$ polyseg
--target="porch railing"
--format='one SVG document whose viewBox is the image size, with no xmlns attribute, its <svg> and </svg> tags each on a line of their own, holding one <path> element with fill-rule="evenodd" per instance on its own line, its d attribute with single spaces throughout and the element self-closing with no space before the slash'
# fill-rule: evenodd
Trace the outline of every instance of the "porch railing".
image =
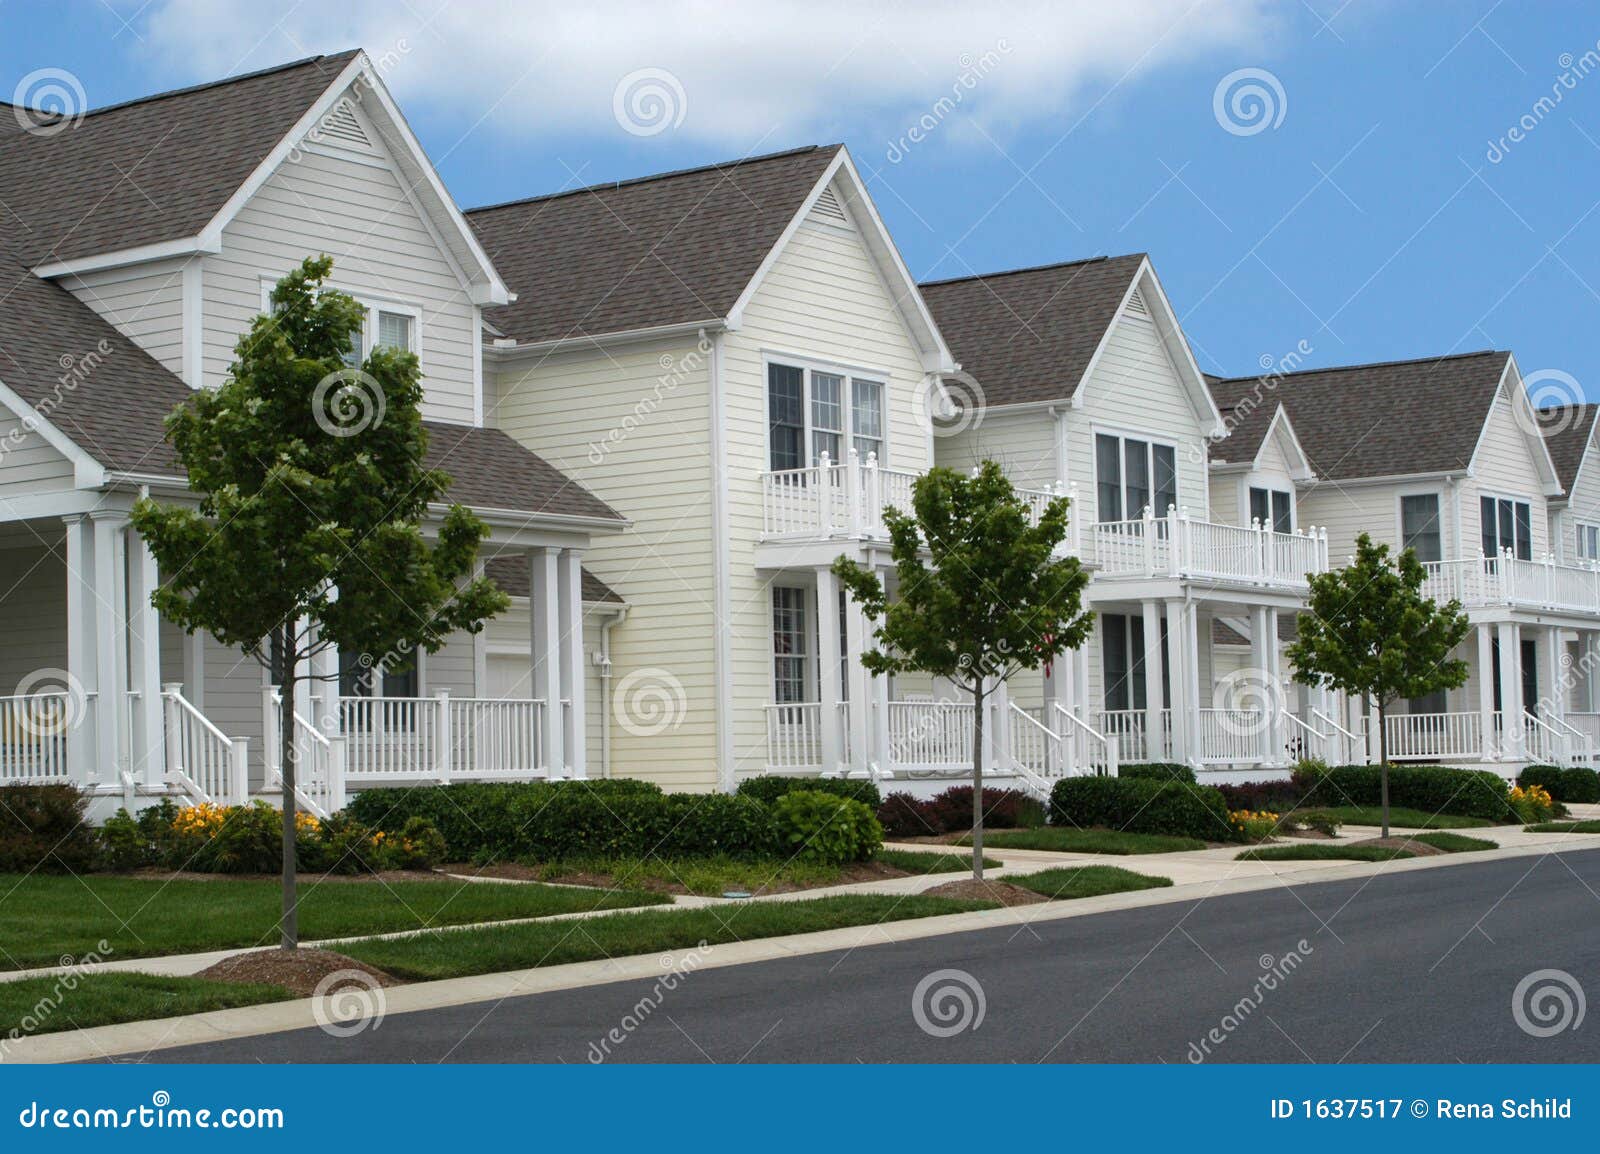
<svg viewBox="0 0 1600 1154">
<path fill-rule="evenodd" d="M 1197 757 L 1204 764 L 1247 764 L 1262 761 L 1262 738 L 1270 719 L 1264 710 L 1227 708 L 1203 708 L 1196 711 L 1197 729 Z"/>
<path fill-rule="evenodd" d="M 168 685 L 163 688 L 162 694 L 167 780 L 178 787 L 193 801 L 228 805 L 243 804 L 248 800 L 248 739 L 228 737 L 183 695 L 178 685 Z"/>
<path fill-rule="evenodd" d="M 1481 557 L 1423 563 L 1427 575 L 1422 592 L 1440 603 L 1454 599 L 1466 607 L 1502 605 L 1600 615 L 1600 566 L 1578 566 L 1558 564 L 1550 554 L 1540 561 L 1517 559 L 1508 552 L 1496 557 Z"/>
<path fill-rule="evenodd" d="M 1086 773 L 1116 775 L 1120 762 L 1118 742 L 1108 734 L 1099 731 L 1057 702 L 1053 702 L 1051 716 L 1060 735 L 1060 748 L 1065 758 L 1064 773 Z"/>
<path fill-rule="evenodd" d="M 1119 760 L 1124 763 L 1166 761 L 1171 759 L 1171 710 L 1161 710 L 1159 732 L 1151 734 L 1149 723 L 1149 711 L 1144 709 L 1094 711 L 1093 716 L 1096 728 L 1117 743 Z"/>
<path fill-rule="evenodd" d="M 1474 712 L 1390 714 L 1385 719 L 1387 754 L 1391 761 L 1426 760 L 1469 757 L 1480 758 L 1485 751 L 1482 714 Z"/>
<path fill-rule="evenodd" d="M 970 702 L 928 700 L 924 701 L 889 701 L 887 708 L 889 758 L 891 765 L 931 769 L 971 769 L 974 735 L 974 708 Z"/>
<path fill-rule="evenodd" d="M 447 772 L 449 777 L 465 776 L 479 778 L 535 776 L 544 772 L 541 736 L 545 702 L 537 699 L 457 698 L 448 696 L 448 728 L 452 751 Z"/>
<path fill-rule="evenodd" d="M 92 697 L 61 690 L 0 698 L 0 784 L 65 782 L 71 779 L 68 740 L 93 741 L 92 731 L 86 724 L 93 701 Z"/>
<path fill-rule="evenodd" d="M 1148 507 L 1143 518 L 1098 522 L 1090 526 L 1087 559 L 1107 576 L 1190 577 L 1296 589 L 1307 587 L 1307 574 L 1326 571 L 1328 562 L 1326 529 L 1281 534 L 1257 522 L 1247 527 L 1191 519 L 1174 508 L 1157 518 Z"/>
<path fill-rule="evenodd" d="M 795 769 L 822 768 L 820 703 L 767 705 L 766 712 L 769 767 L 777 769 Z"/>
</svg>

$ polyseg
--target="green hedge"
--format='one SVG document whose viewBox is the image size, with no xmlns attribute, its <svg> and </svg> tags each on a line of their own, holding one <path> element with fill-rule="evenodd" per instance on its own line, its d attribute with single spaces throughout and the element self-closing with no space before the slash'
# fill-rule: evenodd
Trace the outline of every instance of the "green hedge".
<svg viewBox="0 0 1600 1154">
<path fill-rule="evenodd" d="M 1180 763 L 1161 763 L 1134 763 L 1118 766 L 1117 776 L 1124 778 L 1145 780 L 1174 781 L 1193 783 L 1197 781 L 1193 767 Z"/>
<path fill-rule="evenodd" d="M 820 792 L 861 802 L 875 812 L 882 804 L 882 796 L 876 784 L 867 779 L 793 777 L 784 775 L 761 775 L 744 779 L 737 788 L 737 795 L 752 798 L 769 806 L 793 791 Z"/>
<path fill-rule="evenodd" d="M 73 786 L 62 784 L 40 785 L 14 784 L 0 787 L 0 873 L 61 872 L 82 872 L 94 867 L 100 850 L 95 832 L 85 820 L 86 797 Z"/>
<path fill-rule="evenodd" d="M 1115 777 L 1077 777 L 1060 779 L 1051 792 L 1052 820 L 1058 824 L 1085 827 L 1097 826 L 1119 831 L 1192 837 L 1210 841 L 1238 841 L 1241 835 L 1229 818 L 1223 795 L 1214 788 L 1177 782 Z"/>
<path fill-rule="evenodd" d="M 1434 766 L 1389 765 L 1389 799 L 1391 806 L 1413 808 L 1427 812 L 1477 817 L 1504 822 L 1519 820 L 1509 805 L 1507 782 L 1494 772 Z M 1293 786 L 1301 796 L 1301 806 L 1373 806 L 1381 804 L 1380 768 L 1376 765 L 1351 765 L 1328 767 L 1304 763 L 1294 771 Z"/>
<path fill-rule="evenodd" d="M 1518 776 L 1518 784 L 1524 787 L 1537 784 L 1547 790 L 1555 801 L 1565 803 L 1591 803 L 1600 802 L 1600 773 L 1584 767 L 1562 767 L 1546 765 L 1527 766 Z"/>
</svg>

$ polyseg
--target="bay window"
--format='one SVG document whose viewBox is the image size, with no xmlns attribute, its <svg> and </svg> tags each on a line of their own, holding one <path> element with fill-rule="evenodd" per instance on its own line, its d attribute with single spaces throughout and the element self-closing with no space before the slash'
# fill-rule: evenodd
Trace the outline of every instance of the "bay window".
<svg viewBox="0 0 1600 1154">
<path fill-rule="evenodd" d="M 1174 446 L 1099 432 L 1096 436 L 1096 486 L 1098 503 L 1097 516 L 1101 522 L 1139 519 L 1148 505 L 1159 518 L 1178 502 Z"/>
<path fill-rule="evenodd" d="M 884 382 L 875 378 L 770 362 L 768 368 L 769 467 L 776 472 L 819 464 L 824 453 L 832 463 L 844 460 L 852 447 L 863 463 L 871 453 L 883 464 L 885 452 Z"/>
</svg>

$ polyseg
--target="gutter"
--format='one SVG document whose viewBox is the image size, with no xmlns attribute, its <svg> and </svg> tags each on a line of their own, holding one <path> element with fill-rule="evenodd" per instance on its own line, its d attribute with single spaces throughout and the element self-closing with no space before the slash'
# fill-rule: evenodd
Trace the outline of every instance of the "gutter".
<svg viewBox="0 0 1600 1154">
<path fill-rule="evenodd" d="M 515 360 L 528 355 L 576 350 L 595 350 L 619 344 L 635 343 L 664 338 L 701 335 L 708 332 L 722 332 L 728 327 L 724 318 L 717 317 L 668 325 L 646 327 L 603 334 L 574 336 L 534 342 L 520 343 L 511 338 L 500 338 L 486 345 L 483 352 L 497 360 Z"/>
</svg>

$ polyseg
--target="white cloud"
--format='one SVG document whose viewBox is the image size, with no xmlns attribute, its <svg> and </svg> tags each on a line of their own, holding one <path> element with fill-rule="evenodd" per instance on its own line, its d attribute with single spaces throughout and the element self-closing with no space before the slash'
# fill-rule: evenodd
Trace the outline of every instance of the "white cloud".
<svg viewBox="0 0 1600 1154">
<path fill-rule="evenodd" d="M 196 81 L 356 45 L 394 61 L 385 78 L 400 98 L 461 119 L 463 133 L 481 120 L 514 139 L 621 134 L 613 108 L 618 82 L 646 68 L 671 74 L 662 91 L 684 103 L 667 111 L 671 135 L 744 151 L 861 133 L 896 136 L 957 90 L 962 74 L 983 73 L 962 95 L 954 120 L 972 116 L 989 125 L 1015 126 L 1079 116 L 1110 87 L 1163 64 L 1213 53 L 1229 68 L 1260 63 L 1262 37 L 1276 24 L 1268 0 L 1077 0 L 871 5 L 833 0 L 726 3 L 547 3 L 542 0 L 341 0 L 340 4 L 302 2 L 285 16 L 257 0 L 157 0 L 140 19 L 146 46 L 166 76 L 179 72 Z"/>
</svg>

